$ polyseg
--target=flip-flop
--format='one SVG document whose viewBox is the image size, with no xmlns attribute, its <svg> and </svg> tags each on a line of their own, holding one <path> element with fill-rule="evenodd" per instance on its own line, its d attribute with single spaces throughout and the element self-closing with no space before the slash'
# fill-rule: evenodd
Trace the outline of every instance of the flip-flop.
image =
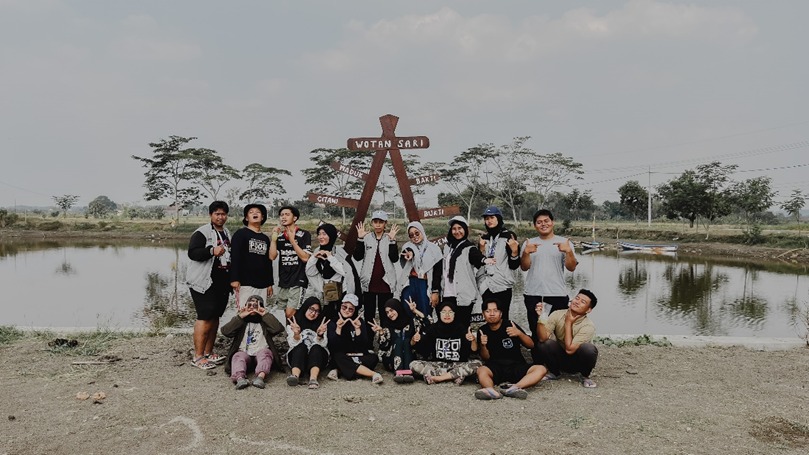
<svg viewBox="0 0 809 455">
<path fill-rule="evenodd" d="M 584 377 L 586 378 L 582 378 L 582 379 L 581 383 L 583 387 L 588 388 L 596 388 L 597 386 L 595 382 L 592 379 Z"/>
<path fill-rule="evenodd" d="M 216 365 L 210 362 L 203 355 L 201 357 L 194 359 L 190 362 L 193 366 L 203 370 L 208 370 L 212 369 L 216 367 Z"/>
<path fill-rule="evenodd" d="M 547 372 L 540 381 L 550 381 L 557 380 L 558 378 L 558 376 L 550 372 Z"/>
<path fill-rule="evenodd" d="M 308 389 L 312 390 L 320 388 L 319 387 L 319 382 L 315 379 L 310 379 L 308 385 Z"/>
<path fill-rule="evenodd" d="M 206 358 L 209 362 L 213 362 L 215 365 L 219 365 L 225 363 L 226 359 L 226 357 L 220 355 L 215 353 L 212 353 L 205 356 Z"/>
<path fill-rule="evenodd" d="M 492 388 L 482 388 L 478 390 L 474 393 L 475 398 L 481 400 L 493 400 L 502 398 L 503 395 Z"/>
<path fill-rule="evenodd" d="M 381 374 L 379 373 L 374 373 L 372 377 L 372 383 L 378 385 L 383 383 L 383 378 Z"/>
<path fill-rule="evenodd" d="M 429 374 L 425 374 L 424 377 L 425 382 L 429 385 L 435 384 L 435 382 L 433 379 L 432 375 Z"/>
</svg>

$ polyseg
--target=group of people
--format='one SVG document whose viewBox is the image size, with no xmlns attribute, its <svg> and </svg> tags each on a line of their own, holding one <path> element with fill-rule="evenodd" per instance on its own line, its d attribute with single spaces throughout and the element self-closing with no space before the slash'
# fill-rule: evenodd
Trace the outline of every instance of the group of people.
<svg viewBox="0 0 809 455">
<path fill-rule="evenodd" d="M 578 374 L 584 387 L 596 387 L 590 376 L 599 354 L 592 341 L 596 330 L 587 316 L 598 303 L 594 293 L 582 288 L 570 302 L 564 274 L 575 270 L 578 262 L 571 240 L 554 234 L 552 212 L 539 209 L 532 218 L 538 235 L 519 244 L 516 235 L 505 227 L 501 210 L 490 206 L 482 215 L 486 232 L 476 243 L 469 239 L 469 223 L 462 215 L 450 218 L 444 248 L 429 240 L 422 224 L 415 220 L 406 227 L 407 240 L 399 250 L 397 224 L 388 227 L 387 212 L 373 211 L 369 232 L 361 221 L 356 227 L 358 236 L 354 251 L 348 252 L 338 244 L 339 230 L 327 222 L 316 227 L 314 250 L 310 233 L 297 226 L 299 211 L 289 205 L 278 209 L 279 223 L 267 234 L 261 230 L 267 219 L 267 207 L 255 203 L 244 207 L 243 227 L 231 234 L 225 226 L 229 209 L 226 203 L 217 200 L 209 206 L 210 222 L 196 230 L 189 241 L 187 281 L 197 311 L 192 365 L 205 370 L 222 363 L 238 390 L 252 385 L 262 389 L 272 368 L 284 371 L 273 337 L 286 333 L 287 385 L 318 389 L 320 374 L 326 369 L 328 379 L 366 378 L 379 385 L 384 377 L 374 369 L 381 362 L 397 383 L 412 383 L 419 376 L 428 384 L 452 381 L 459 385 L 475 375 L 481 387 L 474 394 L 477 399 L 527 398 L 527 388 L 565 373 Z M 517 268 L 525 272 L 524 300 L 529 332 L 509 318 Z M 220 331 L 233 340 L 226 358 L 215 353 L 212 347 L 231 292 L 235 295 L 237 313 Z M 284 310 L 284 324 L 267 309 L 271 297 Z M 471 322 L 474 309 L 480 309 L 484 323 L 476 330 Z M 523 348 L 531 352 L 531 363 L 523 354 Z M 247 380 L 250 369 L 255 370 L 252 381 Z"/>
</svg>

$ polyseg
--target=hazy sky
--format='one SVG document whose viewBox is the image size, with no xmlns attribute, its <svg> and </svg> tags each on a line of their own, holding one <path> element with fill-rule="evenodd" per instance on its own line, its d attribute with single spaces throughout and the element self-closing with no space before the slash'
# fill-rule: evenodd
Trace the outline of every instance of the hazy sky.
<svg viewBox="0 0 809 455">
<path fill-rule="evenodd" d="M 103 194 L 120 203 L 143 203 L 143 169 L 130 155 L 150 156 L 149 143 L 173 135 L 199 137 L 191 145 L 216 149 L 234 168 L 257 162 L 294 171 L 285 183 L 290 198 L 299 199 L 307 189 L 298 170 L 309 166 L 311 149 L 344 147 L 348 137 L 381 135 L 378 117 L 390 113 L 400 117 L 397 135 L 428 135 L 432 147 L 419 153 L 428 161 L 445 161 L 479 143 L 506 144 L 515 136 L 532 136 L 527 145 L 539 152 L 561 152 L 584 164 L 585 178 L 576 185 L 582 190 L 592 189 L 595 201 L 617 200 L 616 188 L 634 178 L 656 185 L 711 159 L 740 165 L 735 180 L 770 174 L 782 200 L 795 187 L 809 192 L 806 176 L 809 169 L 809 61 L 807 57 L 809 1 L 505 1 L 462 0 L 354 1 L 118 1 L 0 0 L 0 206 L 53 205 L 51 195 L 78 194 L 80 206 Z M 420 201 L 423 207 L 435 206 L 435 199 Z"/>
</svg>

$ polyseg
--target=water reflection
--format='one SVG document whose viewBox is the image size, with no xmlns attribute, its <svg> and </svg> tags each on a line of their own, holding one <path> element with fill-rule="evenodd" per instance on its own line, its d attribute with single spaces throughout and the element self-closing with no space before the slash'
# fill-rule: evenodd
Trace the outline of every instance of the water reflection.
<svg viewBox="0 0 809 455">
<path fill-rule="evenodd" d="M 622 268 L 618 277 L 618 288 L 624 296 L 633 296 L 648 283 L 648 273 L 646 268 L 639 260 L 635 259 L 631 265 Z"/>
<path fill-rule="evenodd" d="M 158 272 L 148 272 L 145 277 L 144 307 L 142 313 L 148 322 L 150 328 L 155 329 L 166 327 L 176 327 L 188 324 L 194 320 L 196 315 L 192 299 L 184 282 L 185 272 L 188 264 L 179 265 L 179 249 L 175 248 L 175 260 L 171 267 L 171 272 L 167 274 L 162 274 Z"/>
</svg>

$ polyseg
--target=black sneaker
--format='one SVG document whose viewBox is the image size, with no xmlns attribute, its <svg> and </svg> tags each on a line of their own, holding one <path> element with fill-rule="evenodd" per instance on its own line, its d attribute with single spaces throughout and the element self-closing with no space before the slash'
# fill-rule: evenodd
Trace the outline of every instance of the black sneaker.
<svg viewBox="0 0 809 455">
<path fill-rule="evenodd" d="M 395 382 L 399 384 L 409 384 L 414 382 L 414 377 L 411 375 L 398 375 L 394 376 L 394 382 Z"/>
</svg>

